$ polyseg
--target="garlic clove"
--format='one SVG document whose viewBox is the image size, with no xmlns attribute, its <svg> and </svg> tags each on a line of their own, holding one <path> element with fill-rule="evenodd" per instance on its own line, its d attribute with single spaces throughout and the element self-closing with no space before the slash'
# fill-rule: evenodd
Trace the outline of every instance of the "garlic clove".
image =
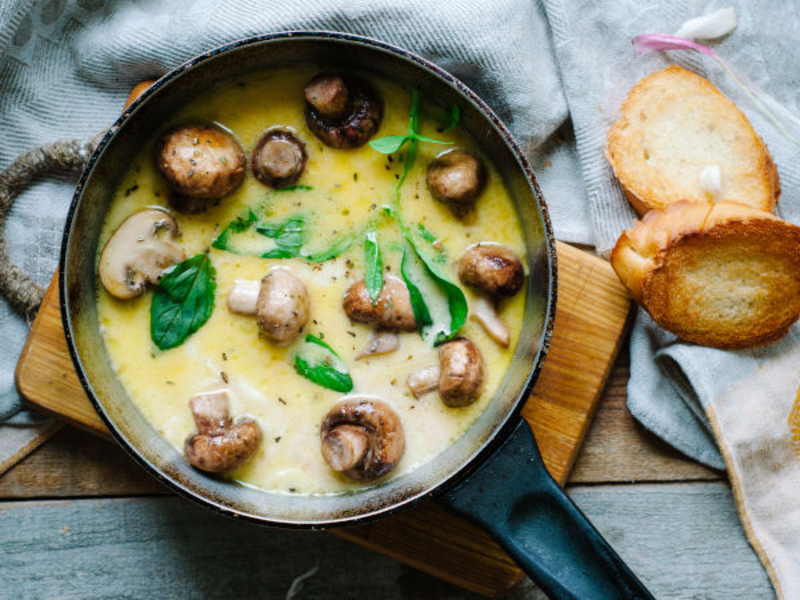
<svg viewBox="0 0 800 600">
<path fill-rule="evenodd" d="M 675 36 L 691 40 L 703 39 L 708 40 L 719 38 L 733 31 L 737 26 L 737 16 L 734 8 L 729 7 L 716 10 L 706 15 L 694 18 L 684 22 L 680 29 L 675 34 Z"/>
</svg>

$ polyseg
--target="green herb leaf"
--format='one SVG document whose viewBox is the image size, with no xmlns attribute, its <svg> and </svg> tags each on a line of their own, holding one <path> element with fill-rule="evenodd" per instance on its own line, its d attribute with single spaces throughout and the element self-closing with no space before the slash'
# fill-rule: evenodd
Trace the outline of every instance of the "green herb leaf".
<svg viewBox="0 0 800 600">
<path fill-rule="evenodd" d="M 320 338 L 308 333 L 305 339 L 305 343 L 295 358 L 295 369 L 297 373 L 320 386 L 342 393 L 350 392 L 353 388 L 353 382 L 346 367 L 336 352 Z"/>
<path fill-rule="evenodd" d="M 421 237 L 426 241 L 432 244 L 436 242 L 438 238 L 431 232 L 427 229 L 423 223 L 418 223 L 418 231 Z"/>
<path fill-rule="evenodd" d="M 366 235 L 364 244 L 365 258 L 365 282 L 367 291 L 372 301 L 377 300 L 383 286 L 383 269 L 382 258 L 375 231 L 369 231 Z"/>
<path fill-rule="evenodd" d="M 303 191 L 309 191 L 314 190 L 312 186 L 301 184 L 291 185 L 287 186 L 274 190 L 276 192 L 280 192 Z"/>
<path fill-rule="evenodd" d="M 151 338 L 159 349 L 166 350 L 179 346 L 191 335 L 201 328 L 211 316 L 214 306 L 214 296 L 216 287 L 215 270 L 208 255 L 203 253 L 186 260 L 172 268 L 160 281 L 154 292 L 151 307 Z"/>
<path fill-rule="evenodd" d="M 369 144 L 373 149 L 382 154 L 392 154 L 398 151 L 410 138 L 405 136 L 395 135 L 388 136 L 370 141 Z"/>
<path fill-rule="evenodd" d="M 443 145 L 453 145 L 454 142 L 439 140 L 420 135 L 416 135 L 415 138 L 416 140 L 426 142 Z"/>
<path fill-rule="evenodd" d="M 460 118 L 460 107 L 455 103 L 451 105 L 446 118 L 443 123 L 444 130 L 449 131 L 455 128 L 459 124 Z"/>
<path fill-rule="evenodd" d="M 253 224 L 257 222 L 258 217 L 252 209 L 248 209 L 247 214 L 239 217 L 230 223 L 214 241 L 212 245 L 213 248 L 238 254 L 238 251 L 231 247 L 231 242 L 230 238 L 232 234 L 241 233 L 248 230 Z"/>
<path fill-rule="evenodd" d="M 260 255 L 265 258 L 290 258 L 300 256 L 300 250 L 304 243 L 305 239 L 305 217 L 302 215 L 295 215 L 288 218 L 285 222 L 277 224 L 262 224 L 256 227 L 256 231 L 260 234 L 275 240 L 277 248 Z"/>
<path fill-rule="evenodd" d="M 424 330 L 433 323 L 429 310 L 416 284 L 413 280 L 409 267 L 409 256 L 408 247 L 406 246 L 403 251 L 403 256 L 401 262 L 401 274 L 408 289 L 418 331 L 422 334 Z"/>
</svg>

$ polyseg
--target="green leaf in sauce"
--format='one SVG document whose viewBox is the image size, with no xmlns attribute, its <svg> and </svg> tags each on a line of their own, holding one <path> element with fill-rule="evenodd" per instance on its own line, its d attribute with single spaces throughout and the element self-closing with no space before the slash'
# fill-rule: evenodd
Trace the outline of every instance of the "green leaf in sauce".
<svg viewBox="0 0 800 600">
<path fill-rule="evenodd" d="M 364 247 L 365 257 L 365 282 L 367 291 L 370 297 L 373 301 L 377 300 L 383 286 L 383 266 L 380 248 L 378 244 L 376 231 L 368 231 L 365 237 Z"/>
<path fill-rule="evenodd" d="M 256 231 L 260 234 L 275 240 L 276 248 L 260 255 L 262 258 L 290 258 L 300 256 L 300 250 L 305 241 L 305 217 L 302 215 L 293 215 L 282 223 L 274 224 L 260 224 L 256 227 Z"/>
<path fill-rule="evenodd" d="M 343 393 L 351 392 L 354 384 L 346 366 L 335 351 L 326 343 L 322 339 L 311 334 L 307 334 L 305 342 L 295 357 L 295 369 L 297 373 L 316 384 L 331 390 Z"/>
<path fill-rule="evenodd" d="M 287 186 L 274 190 L 276 192 L 281 192 L 302 191 L 310 191 L 314 189 L 312 186 L 301 184 L 291 185 Z"/>
<path fill-rule="evenodd" d="M 238 217 L 228 225 L 216 239 L 212 243 L 213 248 L 238 254 L 240 253 L 231 246 L 231 236 L 235 234 L 244 232 L 250 229 L 251 226 L 258 221 L 258 217 L 252 209 L 248 209 L 247 213 Z"/>
<path fill-rule="evenodd" d="M 399 150 L 409 139 L 407 136 L 395 135 L 391 135 L 368 142 L 373 149 L 382 154 L 393 154 Z"/>
<path fill-rule="evenodd" d="M 209 320 L 214 308 L 214 298 L 216 286 L 215 270 L 207 253 L 203 253 L 188 259 L 175 266 L 164 275 L 155 289 L 151 306 L 151 338 L 159 349 L 166 350 L 179 346 L 190 336 L 201 328 Z"/>
<path fill-rule="evenodd" d="M 401 274 L 408 289 L 418 331 L 422 334 L 426 328 L 430 326 L 433 322 L 428 308 L 421 293 L 414 280 L 409 267 L 410 260 L 408 245 L 404 249 L 401 264 Z"/>
</svg>

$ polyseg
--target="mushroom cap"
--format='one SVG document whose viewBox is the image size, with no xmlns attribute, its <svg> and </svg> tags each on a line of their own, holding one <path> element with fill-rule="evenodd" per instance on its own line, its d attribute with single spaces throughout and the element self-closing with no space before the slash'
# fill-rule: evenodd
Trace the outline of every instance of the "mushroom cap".
<svg viewBox="0 0 800 600">
<path fill-rule="evenodd" d="M 311 79 L 305 90 L 306 103 L 305 116 L 307 125 L 317 138 L 328 146 L 338 149 L 352 149 L 364 145 L 379 129 L 383 114 L 382 100 L 378 92 L 364 80 L 353 75 L 339 75 L 323 73 Z"/>
<path fill-rule="evenodd" d="M 405 452 L 405 436 L 401 421 L 396 412 L 385 402 L 375 397 L 357 396 L 344 399 L 335 405 L 328 413 L 322 423 L 320 430 L 323 456 L 331 468 L 356 481 L 370 481 L 380 478 L 393 470 Z M 361 450 L 361 440 L 366 440 L 366 446 Z"/>
<path fill-rule="evenodd" d="M 310 316 L 310 299 L 306 286 L 292 271 L 284 267 L 273 267 L 262 280 L 257 302 L 257 316 L 261 329 L 268 338 L 277 343 L 283 345 L 291 343 L 301 334 Z"/>
<path fill-rule="evenodd" d="M 120 299 L 129 299 L 143 294 L 147 284 L 156 284 L 166 268 L 184 260 L 185 256 L 183 249 L 176 243 L 178 232 L 177 222 L 167 212 L 157 209 L 146 209 L 132 214 L 123 221 L 106 243 L 100 257 L 98 271 L 101 283 L 110 295 Z"/>
<path fill-rule="evenodd" d="M 352 321 L 376 325 L 384 328 L 405 331 L 413 331 L 417 328 L 408 288 L 403 281 L 393 276 L 387 276 L 377 300 L 373 300 L 367 291 L 365 280 L 360 280 L 352 285 L 345 294 L 343 302 L 343 307 L 347 315 Z"/>
<path fill-rule="evenodd" d="M 232 134 L 217 127 L 197 124 L 182 125 L 162 136 L 157 158 L 158 166 L 174 191 L 179 195 L 194 199 L 217 199 L 225 196 L 237 189 L 244 179 L 246 167 L 246 160 L 243 150 Z M 191 210 L 196 208 L 198 204 L 186 202 L 187 208 Z"/>
<path fill-rule="evenodd" d="M 458 338 L 439 346 L 440 365 L 439 392 L 441 398 L 446 405 L 452 407 L 462 407 L 471 404 L 478 398 L 484 375 L 484 367 L 482 355 L 476 346 L 469 340 L 465 338 Z"/>
<path fill-rule="evenodd" d="M 461 149 L 452 149 L 442 153 L 428 165 L 426 180 L 429 190 L 435 199 L 447 205 L 457 217 L 461 217 L 471 210 L 475 201 L 484 189 L 487 178 L 487 172 L 482 160 L 478 156 Z"/>
<path fill-rule="evenodd" d="M 257 180 L 268 186 L 278 189 L 295 183 L 303 173 L 307 159 L 306 145 L 292 133 L 282 129 L 271 129 L 261 138 L 252 155 L 251 162 L 251 168 Z"/>
<path fill-rule="evenodd" d="M 188 437 L 184 445 L 184 454 L 189 463 L 195 467 L 206 472 L 217 473 L 228 471 L 243 465 L 255 452 L 261 443 L 263 436 L 260 426 L 253 419 L 244 419 L 233 425 L 230 413 L 228 394 L 226 390 L 200 394 L 191 399 L 189 403 L 198 432 Z"/>
<path fill-rule="evenodd" d="M 509 297 L 515 295 L 522 287 L 524 280 L 524 269 L 520 257 L 509 249 L 497 244 L 483 242 L 469 246 L 460 259 L 458 267 L 459 277 L 464 284 L 482 291 L 491 296 L 498 297 Z"/>
</svg>

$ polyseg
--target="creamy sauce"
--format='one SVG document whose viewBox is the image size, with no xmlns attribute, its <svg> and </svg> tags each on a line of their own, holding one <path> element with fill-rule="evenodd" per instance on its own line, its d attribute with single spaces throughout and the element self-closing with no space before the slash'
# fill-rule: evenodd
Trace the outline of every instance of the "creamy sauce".
<svg viewBox="0 0 800 600">
<path fill-rule="evenodd" d="M 525 289 L 501 305 L 503 319 L 511 331 L 511 346 L 502 349 L 470 318 L 461 330 L 483 353 L 486 373 L 481 398 L 467 408 L 447 408 L 435 392 L 415 401 L 405 382 L 410 372 L 438 363 L 438 351 L 416 333 L 402 333 L 399 351 L 362 360 L 354 360 L 371 335 L 371 327 L 350 322 L 342 309 L 342 297 L 349 286 L 363 277 L 363 239 L 338 258 L 314 265 L 299 259 L 266 259 L 211 249 L 210 254 L 217 280 L 215 310 L 207 323 L 178 348 L 160 352 L 150 338 L 151 291 L 131 301 L 116 300 L 97 284 L 101 328 L 112 363 L 131 399 L 156 430 L 181 452 L 185 438 L 195 430 L 187 400 L 200 391 L 229 388 L 233 418 L 248 415 L 258 420 L 265 434 L 261 448 L 248 464 L 229 475 L 237 481 L 266 490 L 293 493 L 339 493 L 363 487 L 331 471 L 320 452 L 319 428 L 323 417 L 344 395 L 321 387 L 296 374 L 292 359 L 303 338 L 288 347 L 278 347 L 260 336 L 256 318 L 231 314 L 225 300 L 236 279 L 260 280 L 275 264 L 289 267 L 306 283 L 311 299 L 311 319 L 305 331 L 324 336 L 350 370 L 354 385 L 353 394 L 366 393 L 382 397 L 400 416 L 406 433 L 406 453 L 390 477 L 397 477 L 433 459 L 470 426 L 492 399 L 509 365 L 520 332 L 525 302 Z M 306 215 L 309 246 L 320 246 L 375 219 L 386 273 L 400 275 L 401 239 L 393 219 L 379 217 L 382 205 L 391 204 L 402 164 L 396 155 L 392 162 L 366 145 L 356 150 L 332 150 L 317 140 L 304 124 L 302 89 L 315 70 L 308 69 L 251 78 L 218 88 L 185 107 L 166 126 L 199 120 L 216 122 L 233 132 L 249 157 L 263 132 L 274 125 L 290 128 L 307 144 L 309 160 L 299 183 L 314 189 L 277 192 L 260 184 L 249 171 L 242 187 L 201 215 L 185 215 L 171 211 L 180 226 L 180 241 L 188 257 L 206 251 L 225 226 L 249 208 L 264 204 L 273 222 L 298 213 Z M 469 245 L 479 241 L 500 242 L 524 257 L 522 230 L 511 200 L 495 168 L 486 160 L 490 178 L 472 217 L 462 223 L 430 196 L 425 183 L 425 167 L 444 147 L 422 143 L 415 166 L 402 190 L 403 213 L 410 227 L 426 226 L 443 244 L 446 258 L 440 266 L 450 279 L 460 285 L 471 303 L 476 297 L 457 280 L 456 261 Z M 149 206 L 168 207 L 169 188 L 154 163 L 155 138 L 133 161 L 112 201 L 100 240 L 100 249 L 127 215 Z M 385 100 L 384 120 L 376 137 L 407 133 L 411 91 L 380 79 L 370 78 Z M 459 128 L 439 133 L 435 119 L 423 115 L 421 133 L 481 153 L 474 141 Z"/>
</svg>

